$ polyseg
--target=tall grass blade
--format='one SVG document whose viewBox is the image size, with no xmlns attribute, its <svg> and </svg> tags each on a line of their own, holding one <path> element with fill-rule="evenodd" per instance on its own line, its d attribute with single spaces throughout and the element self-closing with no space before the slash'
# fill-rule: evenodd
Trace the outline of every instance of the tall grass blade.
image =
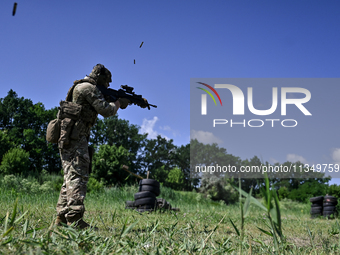
<svg viewBox="0 0 340 255">
<path fill-rule="evenodd" d="M 125 221 L 120 234 L 119 239 L 120 239 L 125 231 L 128 219 L 128 217 Z"/>
<path fill-rule="evenodd" d="M 284 236 L 283 237 L 282 227 L 281 214 L 279 200 L 275 191 L 273 189 L 273 195 L 275 204 L 276 214 L 276 220 L 277 228 L 277 232 L 281 240 L 283 240 Z"/>
<path fill-rule="evenodd" d="M 139 220 L 133 223 L 127 228 L 125 229 L 122 235 L 122 237 L 123 237 L 130 232 L 133 227 L 139 222 Z"/>
<path fill-rule="evenodd" d="M 270 236 L 273 237 L 273 234 L 268 231 L 263 229 L 259 227 L 257 227 L 261 232 L 265 233 L 265 234 Z"/>
<path fill-rule="evenodd" d="M 7 212 L 4 225 L 4 233 L 7 232 L 8 227 L 9 213 L 10 212 Z"/>
<path fill-rule="evenodd" d="M 251 189 L 248 195 L 243 208 L 244 216 L 245 219 L 248 216 L 250 207 L 251 196 L 253 188 L 252 186 Z"/>
<path fill-rule="evenodd" d="M 116 212 L 116 208 L 112 216 L 112 224 L 114 224 L 115 220 Z"/>
<path fill-rule="evenodd" d="M 252 196 L 250 198 L 251 203 L 255 205 L 261 209 L 267 212 L 267 210 L 266 205 L 265 207 L 262 203 Z M 244 191 L 241 188 L 241 190 L 237 187 L 233 185 L 232 185 L 234 188 L 242 194 L 242 196 L 247 197 L 248 197 L 248 193 Z"/>
<path fill-rule="evenodd" d="M 26 214 L 28 211 L 25 212 L 18 218 L 14 221 L 14 224 L 18 223 Z"/>
<path fill-rule="evenodd" d="M 149 234 L 152 234 L 156 229 L 159 224 L 159 221 L 157 220 L 154 228 L 153 228 Z"/>
<path fill-rule="evenodd" d="M 6 237 L 14 228 L 13 226 L 9 228 L 2 236 L 2 237 Z"/>
<path fill-rule="evenodd" d="M 314 236 L 309 227 L 307 223 L 306 222 L 307 229 L 311 244 L 314 250 L 314 244 L 313 239 L 314 241 Z"/>
<path fill-rule="evenodd" d="M 12 226 L 15 220 L 16 215 L 17 213 L 17 211 L 18 197 L 15 202 L 13 211 L 10 223 L 11 227 Z"/>
<path fill-rule="evenodd" d="M 236 226 L 230 218 L 229 219 L 236 232 L 239 237 L 240 235 L 240 233 Z"/>
</svg>

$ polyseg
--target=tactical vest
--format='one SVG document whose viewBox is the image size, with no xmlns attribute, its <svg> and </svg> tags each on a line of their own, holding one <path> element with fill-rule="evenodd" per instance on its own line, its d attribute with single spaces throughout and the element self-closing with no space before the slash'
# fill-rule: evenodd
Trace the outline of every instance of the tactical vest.
<svg viewBox="0 0 340 255">
<path fill-rule="evenodd" d="M 76 80 L 73 85 L 69 90 L 66 97 L 65 101 L 61 101 L 57 118 L 61 120 L 60 126 L 60 137 L 58 141 L 59 148 L 62 148 L 70 142 L 70 139 L 74 140 L 78 140 L 81 135 L 89 136 L 89 132 L 91 127 L 95 124 L 97 116 L 97 112 L 90 104 L 86 105 L 81 105 L 73 102 L 73 92 L 75 87 L 79 84 L 84 82 L 88 82 L 94 85 L 96 84 L 94 80 L 90 79 L 84 79 L 80 80 Z"/>
</svg>

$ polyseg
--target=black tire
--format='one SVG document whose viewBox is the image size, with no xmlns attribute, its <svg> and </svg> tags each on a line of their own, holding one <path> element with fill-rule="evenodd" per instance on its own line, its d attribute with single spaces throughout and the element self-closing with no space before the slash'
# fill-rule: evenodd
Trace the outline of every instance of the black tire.
<svg viewBox="0 0 340 255">
<path fill-rule="evenodd" d="M 135 201 L 126 201 L 125 205 L 127 206 L 125 207 L 135 207 L 134 202 Z"/>
<path fill-rule="evenodd" d="M 144 191 L 148 191 L 152 192 L 157 196 L 161 195 L 160 194 L 160 189 L 154 186 L 148 185 L 141 185 L 139 190 L 140 192 Z"/>
<path fill-rule="evenodd" d="M 140 187 L 142 185 L 149 185 L 154 186 L 160 188 L 160 183 L 157 181 L 153 179 L 144 179 L 139 182 Z"/>
<path fill-rule="evenodd" d="M 323 216 L 328 216 L 333 215 L 334 217 L 336 213 L 333 211 L 324 211 L 323 214 Z"/>
<path fill-rule="evenodd" d="M 313 207 L 312 206 L 311 211 L 322 211 L 323 207 L 321 206 L 317 206 L 319 207 Z"/>
<path fill-rule="evenodd" d="M 319 211 L 311 211 L 310 214 L 317 214 L 322 215 L 323 211 L 321 210 Z"/>
<path fill-rule="evenodd" d="M 319 203 L 312 203 L 311 206 L 314 207 L 321 206 L 324 204 L 321 202 Z"/>
<path fill-rule="evenodd" d="M 310 198 L 310 202 L 315 203 L 316 202 L 323 201 L 324 197 L 322 196 L 317 196 L 319 197 L 314 197 Z"/>
<path fill-rule="evenodd" d="M 325 206 L 323 209 L 323 211 L 335 211 L 336 207 L 337 206 Z"/>
<path fill-rule="evenodd" d="M 313 204 L 311 205 L 312 209 L 314 207 L 323 207 L 323 206 L 322 202 L 321 204 Z"/>
<path fill-rule="evenodd" d="M 135 201 L 135 206 L 139 206 L 138 207 L 142 205 L 150 205 L 154 207 L 155 207 L 156 203 L 156 199 L 152 197 L 148 197 L 146 198 L 142 198 Z"/>
<path fill-rule="evenodd" d="M 321 211 L 320 213 L 311 213 L 311 216 L 321 216 L 322 215 Z"/>
<path fill-rule="evenodd" d="M 311 214 L 320 214 L 321 216 L 322 212 L 323 211 L 311 211 L 310 215 Z"/>
<path fill-rule="evenodd" d="M 139 192 L 134 194 L 135 201 L 136 200 L 143 198 L 150 197 L 156 198 L 156 195 L 153 193 L 149 191 L 142 191 L 144 192 Z"/>
<path fill-rule="evenodd" d="M 324 208 L 325 207 L 330 206 L 336 206 L 337 204 L 338 203 L 327 202 L 325 203 L 323 203 Z"/>
</svg>

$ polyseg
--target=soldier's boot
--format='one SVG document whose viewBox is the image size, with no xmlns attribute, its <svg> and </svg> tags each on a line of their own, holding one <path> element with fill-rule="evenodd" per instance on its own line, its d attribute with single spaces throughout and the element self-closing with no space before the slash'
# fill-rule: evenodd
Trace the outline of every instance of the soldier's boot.
<svg viewBox="0 0 340 255">
<path fill-rule="evenodd" d="M 76 214 L 76 215 L 70 218 L 67 218 L 67 225 L 70 226 L 73 224 L 75 228 L 79 229 L 80 230 L 88 228 L 93 228 L 94 230 L 98 230 L 98 228 L 96 227 L 94 227 L 89 224 L 82 219 L 82 215 L 78 214 Z"/>
<path fill-rule="evenodd" d="M 58 215 L 56 219 L 55 224 L 57 226 L 62 226 L 64 223 L 66 226 L 67 222 L 65 215 Z"/>
</svg>

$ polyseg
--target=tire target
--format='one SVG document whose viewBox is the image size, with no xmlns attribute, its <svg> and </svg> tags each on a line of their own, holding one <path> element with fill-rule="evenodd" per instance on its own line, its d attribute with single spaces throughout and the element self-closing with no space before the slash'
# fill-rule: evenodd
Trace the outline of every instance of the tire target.
<svg viewBox="0 0 340 255">
<path fill-rule="evenodd" d="M 161 195 L 160 194 L 160 188 L 155 186 L 149 185 L 141 185 L 139 188 L 139 192 L 146 191 L 152 192 L 153 193 L 157 196 Z"/>
<path fill-rule="evenodd" d="M 140 186 L 144 185 L 148 185 L 153 186 L 160 188 L 160 183 L 157 181 L 153 179 L 144 179 L 140 181 L 139 184 Z"/>
<path fill-rule="evenodd" d="M 134 194 L 134 199 L 136 200 L 140 200 L 138 199 L 149 197 L 156 198 L 156 196 L 153 192 L 147 191 L 142 191 Z"/>
<path fill-rule="evenodd" d="M 145 197 L 147 198 L 143 198 L 136 200 L 134 204 L 139 207 L 140 206 L 149 205 L 155 207 L 156 203 L 156 199 L 152 197 Z"/>
</svg>

